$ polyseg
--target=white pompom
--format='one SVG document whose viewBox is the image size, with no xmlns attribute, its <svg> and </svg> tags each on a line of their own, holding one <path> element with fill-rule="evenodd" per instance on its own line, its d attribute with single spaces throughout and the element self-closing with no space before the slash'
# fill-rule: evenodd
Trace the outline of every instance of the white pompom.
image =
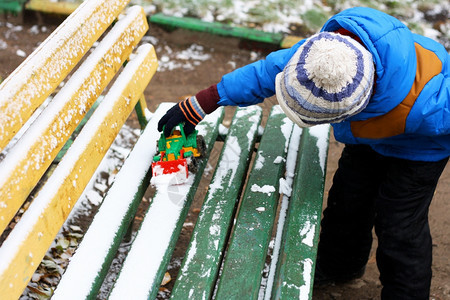
<svg viewBox="0 0 450 300">
<path fill-rule="evenodd" d="M 331 93 L 338 93 L 350 83 L 356 74 L 357 68 L 357 58 L 354 51 L 344 43 L 334 40 L 322 39 L 315 42 L 310 49 L 306 61 L 305 67 L 309 75 L 309 79 L 315 83 L 317 87 L 322 88 Z"/>
</svg>

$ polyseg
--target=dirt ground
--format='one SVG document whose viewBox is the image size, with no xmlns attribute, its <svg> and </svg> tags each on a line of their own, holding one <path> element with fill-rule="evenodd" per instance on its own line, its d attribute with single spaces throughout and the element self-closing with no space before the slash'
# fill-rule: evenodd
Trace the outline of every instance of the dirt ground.
<svg viewBox="0 0 450 300">
<path fill-rule="evenodd" d="M 152 26 L 148 34 L 158 40 L 156 47 L 158 57 L 168 55 L 170 51 L 181 51 L 190 47 L 193 43 L 203 46 L 203 52 L 211 55 L 210 59 L 203 61 L 188 70 L 182 69 L 168 70 L 157 73 L 145 93 L 149 108 L 152 112 L 161 101 L 178 101 L 184 97 L 219 81 L 222 75 L 236 67 L 242 66 L 252 61 L 251 57 L 257 53 L 262 59 L 271 49 L 266 45 L 259 45 L 251 44 L 232 38 L 225 38 L 202 33 L 190 32 L 179 30 L 168 32 L 160 28 Z M 29 55 L 57 26 L 63 19 L 46 17 L 38 19 L 32 14 L 27 14 L 22 18 L 0 15 L 0 75 L 4 80 L 25 58 L 22 53 Z M 431 298 L 441 300 L 450 299 L 450 219 L 447 215 L 450 211 L 450 167 L 447 166 L 438 185 L 434 199 L 430 209 L 430 222 L 433 238 L 433 276 Z M 364 277 L 347 284 L 315 289 L 313 299 L 379 299 L 381 287 L 378 279 L 379 275 L 376 266 L 374 254 L 372 254 Z M 325 197 L 330 186 L 330 182 L 336 168 L 342 145 L 332 139 L 330 143 Z M 187 220 L 194 220 L 200 206 L 199 202 L 195 202 Z M 262 105 L 267 113 L 269 107 L 275 103 L 275 99 L 271 98 L 266 100 Z M 189 227 L 183 229 L 181 244 L 188 239 L 189 235 Z M 176 276 L 175 272 L 172 277 Z"/>
</svg>

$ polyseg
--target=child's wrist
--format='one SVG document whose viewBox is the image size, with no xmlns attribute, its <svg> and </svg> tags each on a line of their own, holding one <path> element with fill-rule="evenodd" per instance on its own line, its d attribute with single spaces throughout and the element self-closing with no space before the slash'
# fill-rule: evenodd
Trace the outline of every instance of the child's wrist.
<svg viewBox="0 0 450 300">
<path fill-rule="evenodd" d="M 217 90 L 217 86 L 213 85 L 208 88 L 200 91 L 195 95 L 197 102 L 206 114 L 212 113 L 214 111 L 220 106 L 218 103 L 220 99 L 220 97 Z"/>
</svg>

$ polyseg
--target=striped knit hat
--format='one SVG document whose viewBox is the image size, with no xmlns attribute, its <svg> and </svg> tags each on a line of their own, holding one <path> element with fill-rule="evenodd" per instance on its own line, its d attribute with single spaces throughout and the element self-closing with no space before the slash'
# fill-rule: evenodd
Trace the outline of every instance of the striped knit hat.
<svg viewBox="0 0 450 300">
<path fill-rule="evenodd" d="M 374 66 L 371 53 L 355 40 L 347 36 L 329 32 L 322 32 L 308 38 L 299 48 L 282 71 L 276 77 L 276 93 L 278 101 L 287 116 L 301 127 L 308 127 L 318 124 L 339 122 L 359 112 L 365 108 L 372 93 L 374 78 Z"/>
</svg>

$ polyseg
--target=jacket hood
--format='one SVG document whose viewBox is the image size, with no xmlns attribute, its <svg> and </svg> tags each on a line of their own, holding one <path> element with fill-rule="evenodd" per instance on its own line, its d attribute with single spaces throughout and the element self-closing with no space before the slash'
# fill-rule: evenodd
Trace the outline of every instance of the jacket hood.
<svg viewBox="0 0 450 300">
<path fill-rule="evenodd" d="M 413 36 L 410 30 L 401 22 L 395 18 L 384 13 L 371 8 L 355 7 L 344 11 L 334 16 L 326 22 L 321 31 L 334 31 L 343 28 L 357 35 L 372 54 L 375 65 L 376 79 L 376 83 L 374 93 L 370 102 L 365 110 L 351 118 L 351 120 L 361 120 L 377 116 L 389 111 L 399 104 L 406 96 L 410 90 L 415 78 L 417 64 Z"/>
</svg>

